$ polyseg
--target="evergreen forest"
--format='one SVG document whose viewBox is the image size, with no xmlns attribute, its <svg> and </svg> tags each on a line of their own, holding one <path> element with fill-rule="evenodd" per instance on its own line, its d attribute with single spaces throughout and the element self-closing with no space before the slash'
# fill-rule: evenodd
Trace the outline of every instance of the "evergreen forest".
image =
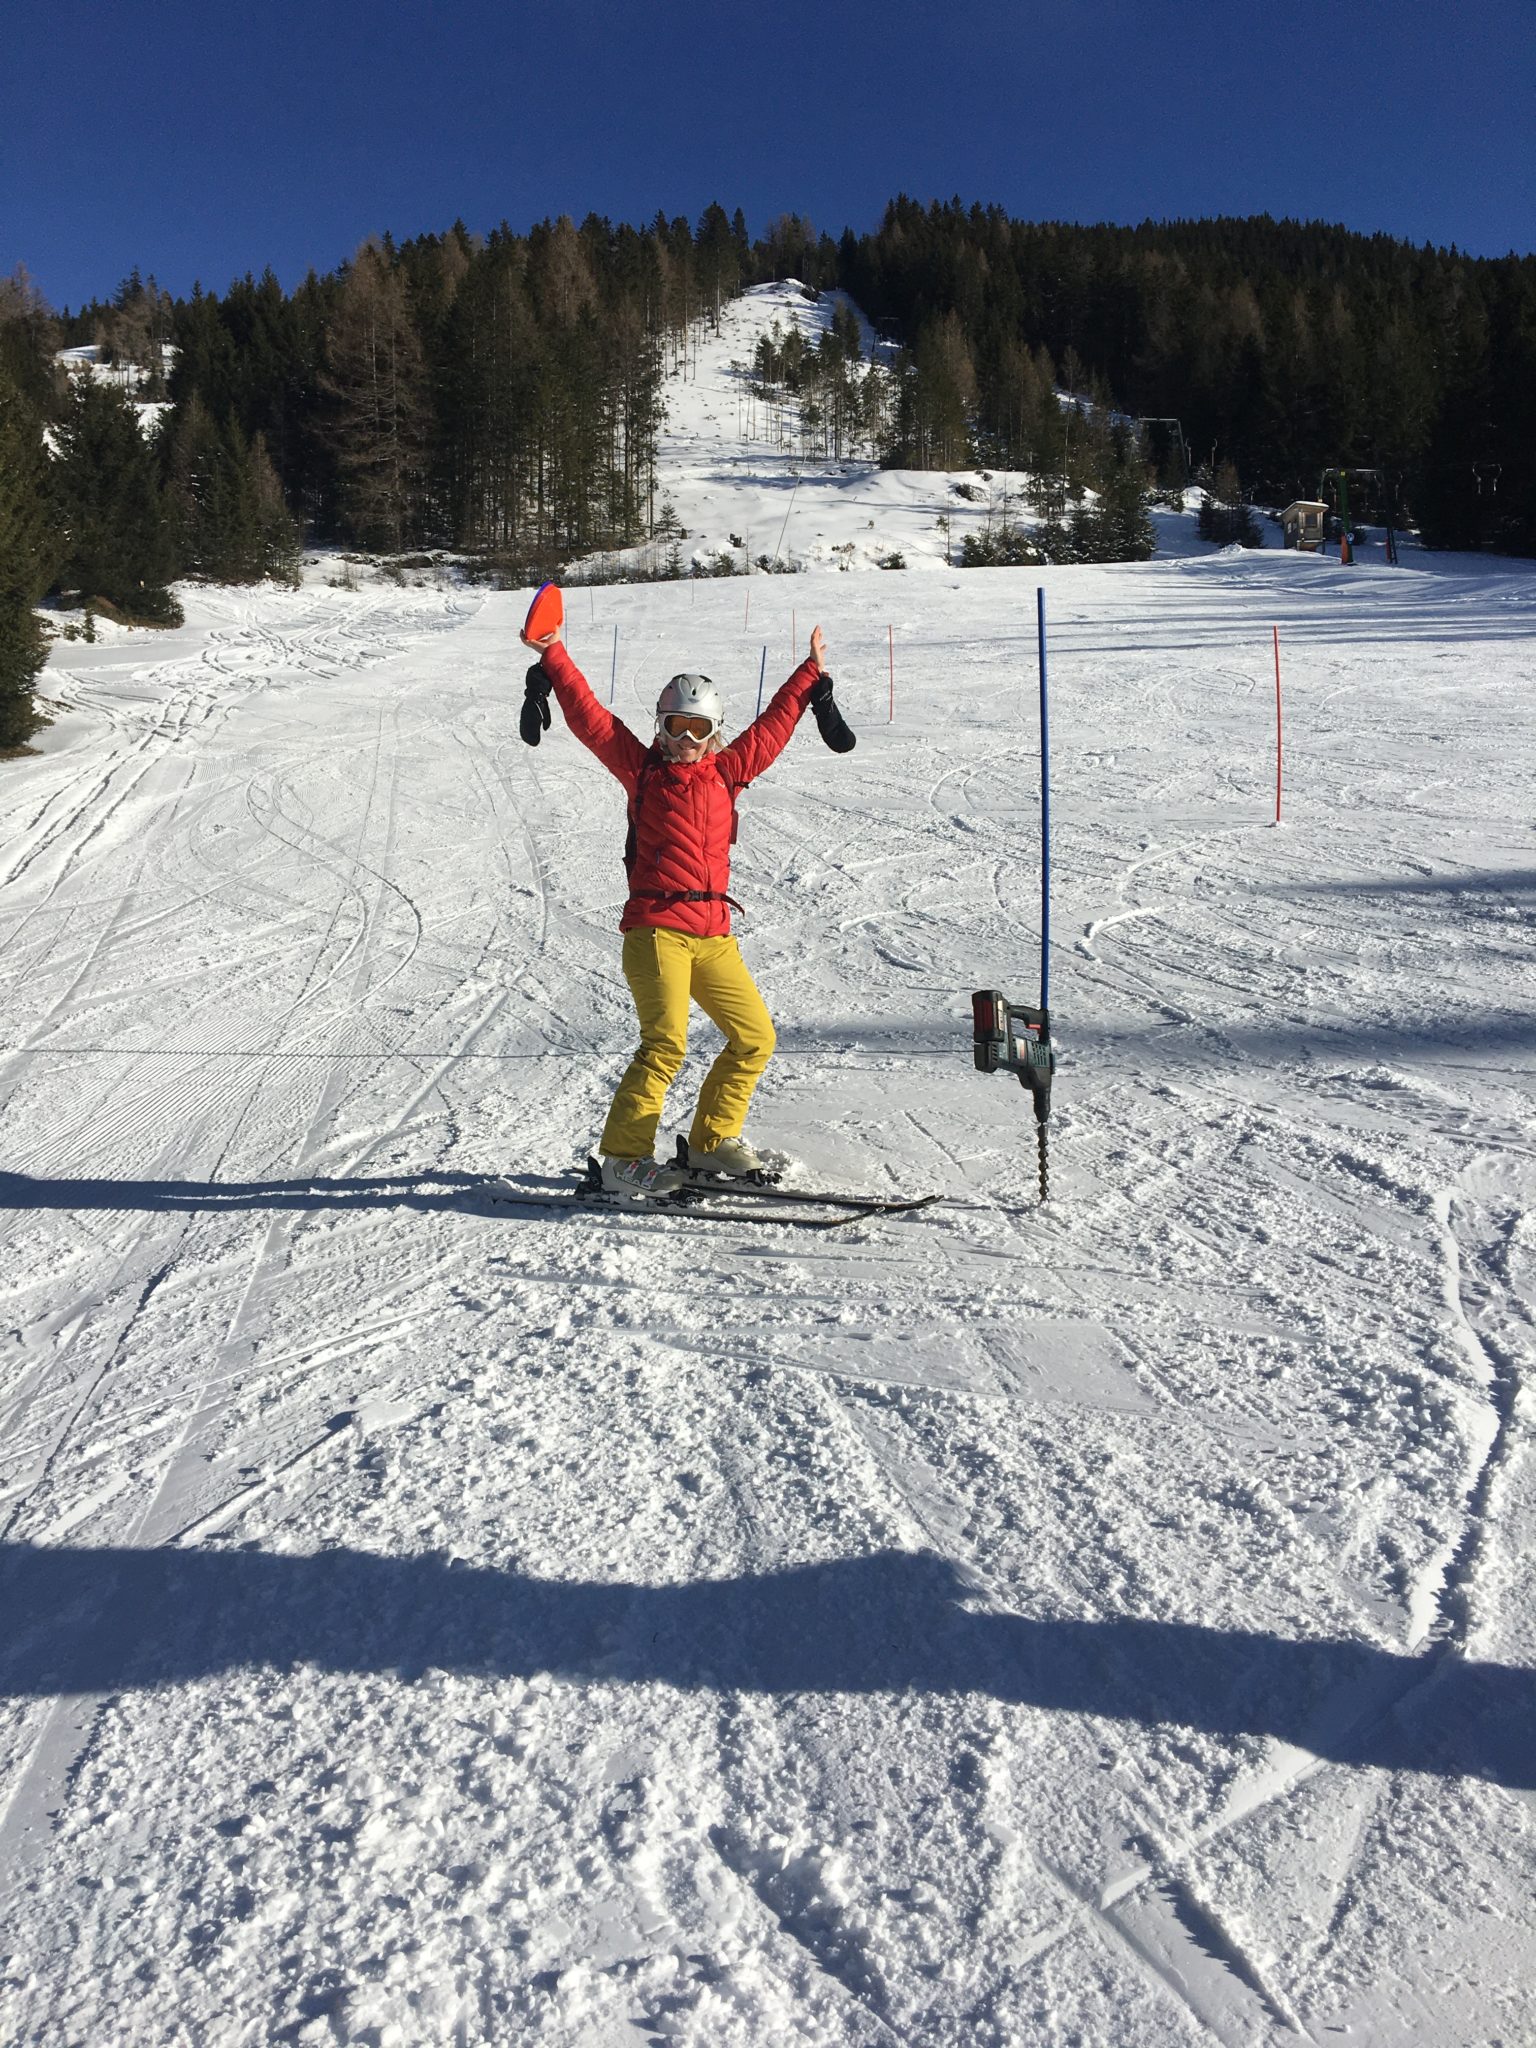
<svg viewBox="0 0 1536 2048">
<path fill-rule="evenodd" d="M 339 269 L 285 291 L 271 272 L 177 299 L 135 272 L 109 299 L 56 313 L 20 271 L 0 284 L 0 747 L 20 744 L 32 728 L 31 687 L 47 648 L 34 608 L 49 592 L 144 623 L 175 622 L 174 580 L 294 578 L 306 538 L 388 554 L 451 548 L 511 585 L 558 573 L 566 562 L 669 532 L 655 471 L 666 374 L 686 364 L 690 339 L 747 285 L 789 278 L 848 292 L 882 337 L 875 367 L 861 360 L 858 321 L 840 311 L 820 347 L 773 335 L 742 370 L 748 388 L 807 457 L 871 456 L 898 467 L 1029 471 L 1038 524 L 997 530 L 985 560 L 1132 558 L 1150 552 L 1147 495 L 1204 486 L 1202 530 L 1217 540 L 1252 536 L 1246 506 L 1325 496 L 1347 472 L 1354 516 L 1417 526 L 1430 546 L 1536 554 L 1536 257 L 1492 259 L 1270 217 L 1087 227 L 1013 220 L 1001 208 L 895 199 L 874 232 L 835 239 L 786 214 L 754 241 L 740 211 L 616 226 L 601 218 L 370 241 Z M 93 348 L 109 374 L 72 375 L 60 351 Z"/>
</svg>

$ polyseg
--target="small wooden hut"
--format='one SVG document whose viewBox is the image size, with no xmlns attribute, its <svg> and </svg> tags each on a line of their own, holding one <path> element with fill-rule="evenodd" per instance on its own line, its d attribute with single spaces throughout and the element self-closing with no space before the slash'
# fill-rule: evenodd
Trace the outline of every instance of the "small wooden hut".
<svg viewBox="0 0 1536 2048">
<path fill-rule="evenodd" d="M 1281 516 L 1284 548 L 1315 552 L 1323 543 L 1328 506 L 1320 501 L 1294 501 L 1283 510 Z"/>
</svg>

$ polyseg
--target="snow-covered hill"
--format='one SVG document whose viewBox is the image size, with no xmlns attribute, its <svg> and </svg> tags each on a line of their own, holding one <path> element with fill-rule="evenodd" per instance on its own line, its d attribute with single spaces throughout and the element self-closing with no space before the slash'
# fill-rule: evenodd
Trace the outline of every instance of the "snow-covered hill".
<svg viewBox="0 0 1536 2048">
<path fill-rule="evenodd" d="M 749 367 L 762 334 L 797 329 L 810 345 L 820 341 L 846 297 L 835 291 L 811 299 L 794 280 L 753 288 L 723 308 L 718 333 L 699 332 L 685 369 L 666 384 L 666 424 L 661 443 L 661 483 L 687 536 L 685 558 L 700 562 L 724 549 L 739 565 L 761 558 L 793 568 L 870 569 L 901 553 L 911 567 L 943 567 L 946 541 L 937 521 L 946 512 L 953 516 L 952 552 L 958 558 L 961 534 L 984 516 L 982 506 L 957 495 L 954 483 L 978 484 L 970 473 L 883 471 L 865 455 L 838 460 L 805 459 L 799 452 L 798 408 L 769 406 L 753 396 Z M 998 498 L 1009 488 L 1017 505 L 1022 478 L 995 476 Z M 875 358 L 879 347 L 861 319 L 865 350 Z"/>
<path fill-rule="evenodd" d="M 39 754 L 0 770 L 0 1017 L 6 1255 L 0 1342 L 0 2039 L 20 2043 L 866 2044 L 1512 2043 L 1536 2034 L 1532 1365 L 1536 579 L 1528 566 L 1434 561 L 1395 573 L 1267 552 L 1049 572 L 922 569 L 578 591 L 572 650 L 638 730 L 671 670 L 708 670 L 740 725 L 821 620 L 858 751 L 834 758 L 808 726 L 741 805 L 741 938 L 781 1032 L 751 1127 L 799 1183 L 943 1191 L 933 1211 L 828 1231 L 490 1207 L 488 1179 L 556 1188 L 591 1142 L 633 1036 L 618 964 L 622 796 L 558 725 L 535 754 L 517 741 L 522 597 L 391 587 L 188 593 L 183 630 L 56 647 L 43 686 L 59 712 Z M 718 403 L 712 424 L 674 415 L 664 484 L 701 538 L 740 530 L 746 496 L 797 553 L 873 529 L 916 559 L 930 512 L 872 473 L 781 482 Z M 986 984 L 1032 999 L 1039 971 L 1035 583 L 1053 620 L 1056 1107 L 1046 1210 L 1023 1092 L 971 1068 L 968 994 Z M 1286 683 L 1286 822 L 1274 827 L 1273 624 Z M 712 1044 L 703 1020 L 666 1129 L 682 1121 Z"/>
<path fill-rule="evenodd" d="M 964 537 L 1006 522 L 1029 528 L 1038 522 L 1029 502 L 1030 475 L 1014 470 L 884 470 L 865 452 L 838 460 L 807 459 L 802 453 L 796 404 L 769 405 L 754 396 L 749 368 L 762 335 L 798 329 L 808 344 L 818 343 L 848 299 L 837 290 L 810 297 L 796 280 L 751 288 L 722 309 L 718 334 L 700 327 L 682 368 L 665 385 L 666 423 L 660 446 L 660 496 L 670 499 L 686 537 L 680 549 L 683 562 L 703 564 L 724 550 L 739 569 L 764 557 L 786 568 L 860 571 L 883 568 L 896 556 L 908 570 L 941 572 L 960 559 Z M 1186 511 L 1154 511 L 1159 556 L 1209 555 L 1213 550 L 1196 536 L 1194 512 L 1199 493 L 1190 491 Z M 890 353 L 858 314 L 867 361 L 884 361 Z M 654 543 L 629 555 L 638 568 L 665 551 Z M 1279 546 L 1279 527 L 1264 522 L 1272 544 Z"/>
</svg>

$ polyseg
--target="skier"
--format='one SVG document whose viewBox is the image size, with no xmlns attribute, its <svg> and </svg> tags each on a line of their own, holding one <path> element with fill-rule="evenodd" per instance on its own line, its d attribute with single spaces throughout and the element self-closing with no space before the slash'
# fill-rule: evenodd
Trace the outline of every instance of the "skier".
<svg viewBox="0 0 1536 2048">
<path fill-rule="evenodd" d="M 684 1183 L 684 1170 L 653 1157 L 665 1096 L 685 1059 L 690 1003 L 695 1001 L 727 1039 L 701 1088 L 685 1152 L 690 1170 L 737 1177 L 761 1170 L 761 1157 L 741 1135 L 752 1096 L 776 1044 L 773 1023 L 731 932 L 729 870 L 739 792 L 772 765 L 810 702 L 826 743 L 843 752 L 855 743 L 833 702 L 820 626 L 812 631 L 809 656 L 779 689 L 761 715 L 727 746 L 721 736 L 723 701 L 710 678 L 693 672 L 674 675 L 658 697 L 654 741 L 649 747 L 599 702 L 561 643 L 562 628 L 525 642 L 541 659 L 528 673 L 521 732 L 533 744 L 549 721 L 547 701 L 551 687 L 570 731 L 621 781 L 628 799 L 629 830 L 624 856 L 630 891 L 620 922 L 623 970 L 639 1015 L 640 1045 L 617 1089 L 599 1142 L 603 1190 L 629 1199 L 666 1195 Z"/>
</svg>

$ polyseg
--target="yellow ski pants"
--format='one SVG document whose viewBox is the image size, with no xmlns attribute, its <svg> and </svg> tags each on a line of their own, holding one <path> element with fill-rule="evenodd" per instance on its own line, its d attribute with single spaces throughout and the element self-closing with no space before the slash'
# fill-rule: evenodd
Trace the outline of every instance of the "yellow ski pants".
<svg viewBox="0 0 1536 2048">
<path fill-rule="evenodd" d="M 700 937 L 657 927 L 637 927 L 624 934 L 622 965 L 637 1009 L 641 1032 L 640 1045 L 617 1090 L 599 1143 L 602 1154 L 625 1158 L 652 1157 L 667 1090 L 685 1061 L 690 1003 L 695 1001 L 727 1039 L 703 1083 L 689 1136 L 690 1145 L 704 1151 L 742 1131 L 753 1093 L 776 1045 L 774 1026 L 733 936 Z"/>
</svg>

